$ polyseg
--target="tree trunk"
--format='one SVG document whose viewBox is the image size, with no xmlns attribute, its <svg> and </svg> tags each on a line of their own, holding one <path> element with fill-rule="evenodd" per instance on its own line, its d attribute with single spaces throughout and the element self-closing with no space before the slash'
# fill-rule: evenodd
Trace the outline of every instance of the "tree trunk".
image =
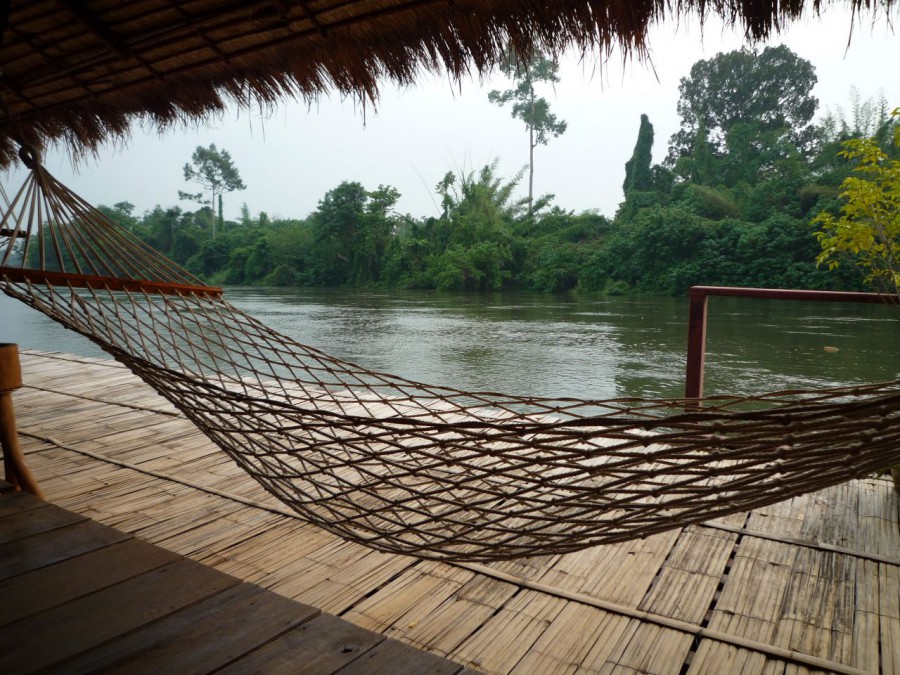
<svg viewBox="0 0 900 675">
<path fill-rule="evenodd" d="M 535 144 L 534 139 L 534 91 L 532 86 L 530 97 L 530 112 L 529 135 L 529 174 L 528 197 L 528 213 L 529 219 L 532 215 L 533 187 L 533 175 L 534 173 L 533 158 Z"/>
<path fill-rule="evenodd" d="M 217 230 L 216 201 L 217 194 L 214 190 L 211 195 L 210 207 L 211 211 L 211 221 L 212 219 L 211 228 L 212 238 L 215 239 L 216 238 Z"/>
<path fill-rule="evenodd" d="M 222 193 L 219 193 L 218 198 L 218 224 L 219 228 L 224 229 L 223 210 L 223 200 Z"/>
</svg>

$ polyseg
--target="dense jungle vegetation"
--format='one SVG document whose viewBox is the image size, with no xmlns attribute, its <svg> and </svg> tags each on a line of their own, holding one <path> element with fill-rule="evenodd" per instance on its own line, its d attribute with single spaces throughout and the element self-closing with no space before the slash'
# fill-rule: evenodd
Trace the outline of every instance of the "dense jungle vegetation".
<svg viewBox="0 0 900 675">
<path fill-rule="evenodd" d="M 851 96 L 848 108 L 814 121 L 818 103 L 811 93 L 817 78 L 812 65 L 784 47 L 770 47 L 761 52 L 741 50 L 696 63 L 680 84 L 680 130 L 669 140 L 667 158 L 660 164 L 652 164 L 653 125 L 647 114 L 634 122 L 638 132 L 632 158 L 626 163 L 622 203 L 612 219 L 595 212 L 574 213 L 554 203 L 552 195 L 517 198 L 517 186 L 525 171 L 511 178 L 497 176 L 496 163 L 465 175 L 448 174 L 435 186 L 444 211 L 440 217 L 418 218 L 394 211 L 400 193 L 388 185 L 373 189 L 346 181 L 324 195 L 313 213 L 302 219 L 271 219 L 263 212 L 254 218 L 245 204 L 239 222 L 221 221 L 221 197 L 241 182 L 226 153 L 211 147 L 205 158 L 226 159 L 226 179 L 213 187 L 202 183 L 213 199 L 187 195 L 204 205 L 196 211 L 158 207 L 138 217 L 127 201 L 101 210 L 159 250 L 210 283 L 325 286 L 380 286 L 393 288 L 467 290 L 513 288 L 557 292 L 575 290 L 608 293 L 681 293 L 694 284 L 861 289 L 861 275 L 851 266 L 817 268 L 816 257 L 821 251 L 812 221 L 820 212 L 839 214 L 841 182 L 853 172 L 854 158 L 839 155 L 842 140 L 874 136 L 896 157 L 894 126 L 887 102 Z M 520 114 L 530 133 L 540 129 L 538 120 Z M 202 174 L 196 163 L 185 167 L 186 180 Z"/>
</svg>

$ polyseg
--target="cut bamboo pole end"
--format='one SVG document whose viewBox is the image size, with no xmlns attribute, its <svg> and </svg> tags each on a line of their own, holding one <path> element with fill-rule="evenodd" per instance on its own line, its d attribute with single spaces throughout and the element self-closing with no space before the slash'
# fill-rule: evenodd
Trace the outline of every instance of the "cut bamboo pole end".
<svg viewBox="0 0 900 675">
<path fill-rule="evenodd" d="M 3 452 L 6 481 L 15 486 L 17 490 L 25 490 L 42 499 L 43 494 L 30 470 L 25 463 L 24 456 L 19 445 L 12 396 L 12 392 L 22 387 L 22 377 L 17 345 L 3 342 L 0 346 L 0 446 Z"/>
<path fill-rule="evenodd" d="M 17 345 L 9 343 L 0 343 L 0 393 L 9 393 L 23 386 L 20 362 Z"/>
</svg>

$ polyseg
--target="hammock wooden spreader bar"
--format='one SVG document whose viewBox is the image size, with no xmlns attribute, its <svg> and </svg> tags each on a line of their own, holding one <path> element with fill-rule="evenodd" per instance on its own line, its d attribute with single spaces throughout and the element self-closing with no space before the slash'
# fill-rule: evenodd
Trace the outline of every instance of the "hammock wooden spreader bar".
<svg viewBox="0 0 900 675">
<path fill-rule="evenodd" d="M 36 270 L 2 268 L 6 277 L 11 281 L 22 282 L 30 284 L 47 284 L 53 286 L 65 285 L 74 288 L 90 288 L 176 295 L 183 294 L 207 295 L 213 297 L 220 297 L 222 293 L 222 288 L 200 285 L 163 283 L 134 279 L 122 279 L 114 277 L 91 275 L 84 275 Z"/>
<path fill-rule="evenodd" d="M 25 282 L 78 287 L 108 288 L 112 290 L 145 290 L 151 293 L 191 293 L 219 295 L 222 289 L 207 286 L 197 278 L 170 261 L 67 189 L 41 167 L 36 150 L 23 148 L 19 153 L 22 160 L 32 171 L 16 194 L 7 204 L 0 221 L 0 242 L 8 242 L 0 251 L 0 266 L 11 279 Z M 0 195 L 7 202 L 6 191 L 1 190 Z"/>
<path fill-rule="evenodd" d="M 143 245 L 56 182 L 35 161 L 31 175 L 0 220 L 0 289 L 100 345 L 175 405 L 264 488 L 309 521 L 343 537 L 380 550 L 448 560 L 484 561 L 565 552 L 639 537 L 762 506 L 876 471 L 900 462 L 900 381 L 817 391 L 787 391 L 752 397 L 707 398 L 702 409 L 689 400 L 536 398 L 429 385 L 378 372 L 333 357 L 280 334 L 230 305 L 215 291 Z M 140 284 L 81 283 L 84 276 L 120 276 Z"/>
</svg>

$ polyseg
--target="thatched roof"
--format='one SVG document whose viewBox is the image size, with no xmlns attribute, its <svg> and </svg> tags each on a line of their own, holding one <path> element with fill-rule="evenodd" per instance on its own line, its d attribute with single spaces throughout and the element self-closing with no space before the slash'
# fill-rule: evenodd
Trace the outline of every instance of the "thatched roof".
<svg viewBox="0 0 900 675">
<path fill-rule="evenodd" d="M 91 150 L 109 137 L 124 134 L 135 119 L 162 126 L 219 112 L 232 100 L 244 105 L 270 104 L 286 96 L 310 99 L 328 90 L 375 99 L 379 81 L 411 83 L 423 69 L 445 69 L 453 76 L 487 71 L 497 62 L 507 41 L 524 54 L 535 48 L 554 53 L 573 45 L 582 49 L 610 50 L 614 44 L 641 55 L 650 24 L 690 12 L 718 15 L 743 27 L 750 40 L 763 38 L 805 10 L 818 12 L 827 0 L 482 0 L 13 0 L 0 3 L 0 167 L 12 161 L 20 141 L 37 144 L 64 138 L 75 151 Z M 835 0 L 834 4 L 870 9 L 893 4 L 894 0 Z"/>
</svg>

